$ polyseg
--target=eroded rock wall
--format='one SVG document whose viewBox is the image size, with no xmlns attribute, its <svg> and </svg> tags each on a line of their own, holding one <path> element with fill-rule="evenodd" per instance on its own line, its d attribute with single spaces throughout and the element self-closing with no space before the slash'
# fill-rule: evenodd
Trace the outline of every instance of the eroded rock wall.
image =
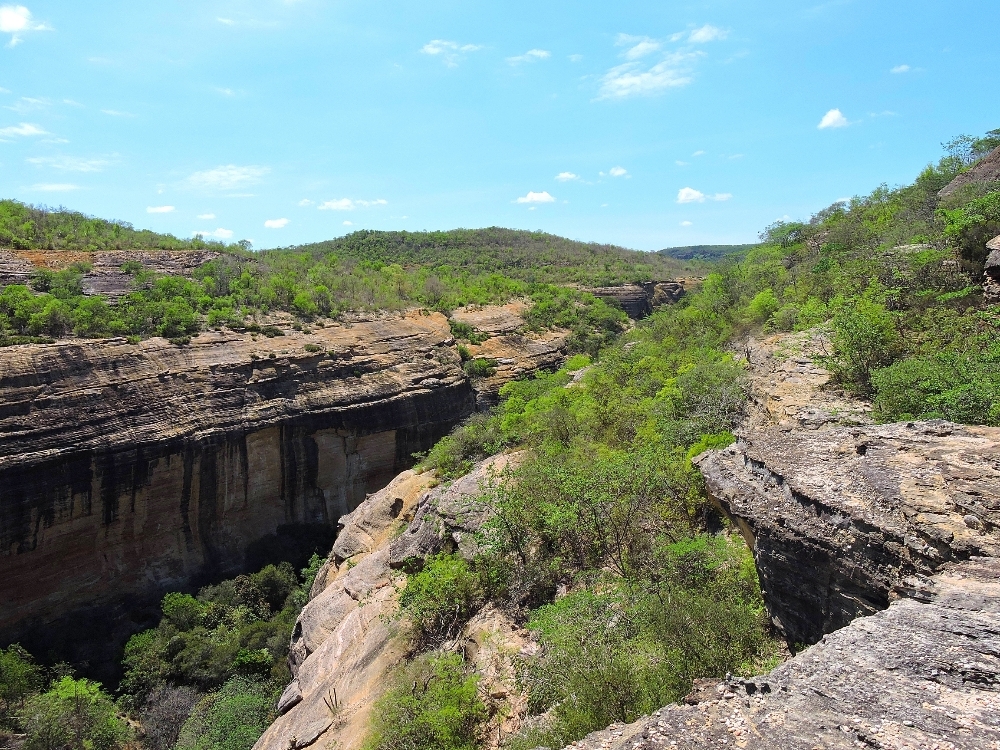
<svg viewBox="0 0 1000 750">
<path fill-rule="evenodd" d="M 189 587 L 289 553 L 295 545 L 330 541 L 337 519 L 382 485 L 474 408 L 475 395 L 452 347 L 447 320 L 439 314 L 416 314 L 271 338 L 207 332 L 182 348 L 157 339 L 133 345 L 121 340 L 0 348 L 0 632 L 0 641 L 19 641 L 45 655 L 54 646 L 63 658 L 100 663 L 113 654 L 116 638 L 108 638 L 109 622 L 126 633 L 141 625 L 165 590 Z M 58 631 L 66 644 L 52 641 Z"/>
</svg>

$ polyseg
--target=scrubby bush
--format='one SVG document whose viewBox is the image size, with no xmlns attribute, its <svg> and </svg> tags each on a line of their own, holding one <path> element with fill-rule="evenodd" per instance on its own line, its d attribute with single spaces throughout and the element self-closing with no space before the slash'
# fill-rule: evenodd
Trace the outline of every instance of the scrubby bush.
<svg viewBox="0 0 1000 750">
<path fill-rule="evenodd" d="M 431 654 L 419 657 L 397 676 L 395 684 L 374 704 L 370 735 L 364 746 L 366 750 L 477 750 L 482 744 L 481 726 L 488 717 L 486 707 L 477 690 L 478 677 L 466 673 L 460 655 Z"/>
<path fill-rule="evenodd" d="M 224 684 L 220 690 L 201 699 L 181 729 L 174 750 L 250 750 L 277 715 L 275 707 L 281 688 L 271 683 L 235 677 Z"/>
<path fill-rule="evenodd" d="M 42 686 L 44 680 L 42 670 L 26 650 L 16 644 L 0 651 L 0 729 L 16 729 L 18 725 L 18 713 L 23 707 L 25 700 Z"/>
<path fill-rule="evenodd" d="M 427 559 L 422 570 L 408 575 L 406 586 L 400 597 L 400 612 L 410 623 L 414 639 L 419 645 L 437 644 L 454 637 L 473 613 L 482 600 L 482 591 L 479 580 L 466 561 L 454 555 L 441 554 Z"/>
<path fill-rule="evenodd" d="M 114 702 L 101 689 L 100 685 L 83 679 L 77 680 L 70 677 L 64 677 L 52 685 L 51 690 L 28 699 L 20 714 L 25 736 L 23 750 L 63 750 L 67 748 L 92 748 L 96 750 L 118 750 L 132 737 L 127 723 L 118 715 Z"/>
</svg>

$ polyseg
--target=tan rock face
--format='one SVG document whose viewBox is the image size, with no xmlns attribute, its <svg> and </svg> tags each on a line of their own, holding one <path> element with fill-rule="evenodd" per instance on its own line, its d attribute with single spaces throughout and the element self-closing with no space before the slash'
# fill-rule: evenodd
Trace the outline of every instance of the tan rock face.
<svg viewBox="0 0 1000 750">
<path fill-rule="evenodd" d="M 337 520 L 408 465 L 414 452 L 425 449 L 475 408 L 475 392 L 461 370 L 444 315 L 415 313 L 276 337 L 210 332 L 179 348 L 157 338 L 134 346 L 120 339 L 0 348 L 0 640 L 21 640 L 26 646 L 47 649 L 55 632 L 91 642 L 87 649 L 64 649 L 66 657 L 98 663 L 114 659 L 115 639 L 106 637 L 109 620 L 127 632 L 144 625 L 163 592 L 235 572 L 266 558 L 269 549 L 329 538 Z"/>
</svg>

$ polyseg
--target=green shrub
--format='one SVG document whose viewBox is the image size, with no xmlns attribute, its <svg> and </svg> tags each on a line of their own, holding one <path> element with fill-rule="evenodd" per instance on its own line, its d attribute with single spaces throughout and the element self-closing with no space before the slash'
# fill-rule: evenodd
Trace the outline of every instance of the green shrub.
<svg viewBox="0 0 1000 750">
<path fill-rule="evenodd" d="M 477 691 L 478 678 L 474 675 L 466 675 L 460 655 L 442 654 L 420 656 L 400 673 L 393 686 L 374 704 L 370 735 L 365 744 L 365 750 L 478 750 L 482 741 L 482 727 L 488 717 L 486 708 Z"/>
<path fill-rule="evenodd" d="M 70 677 L 62 677 L 48 692 L 29 698 L 20 714 L 25 735 L 24 750 L 63 750 L 67 748 L 92 748 L 96 750 L 117 750 L 131 739 L 131 732 L 126 722 L 118 716 L 114 703 L 100 688 L 99 684 L 82 679 L 76 680 Z"/>
<path fill-rule="evenodd" d="M 871 393 L 871 376 L 873 371 L 891 364 L 902 352 L 902 339 L 898 329 L 897 316 L 888 310 L 879 299 L 880 295 L 877 287 L 873 286 L 863 295 L 840 303 L 832 319 L 834 355 L 827 360 L 832 371 L 839 381 L 863 394 Z"/>
<path fill-rule="evenodd" d="M 464 363 L 463 368 L 470 378 L 488 378 L 495 374 L 498 363 L 494 359 L 482 358 L 474 358 Z"/>
<path fill-rule="evenodd" d="M 277 715 L 275 708 L 281 687 L 265 682 L 240 678 L 235 678 L 228 681 L 220 690 L 205 697 L 196 706 L 180 731 L 175 750 L 250 750 Z"/>
<path fill-rule="evenodd" d="M 473 613 L 482 600 L 482 590 L 477 576 L 463 559 L 454 555 L 441 554 L 431 557 L 426 561 L 422 570 L 408 575 L 406 587 L 400 596 L 400 612 L 410 623 L 414 639 L 420 645 L 437 644 L 454 637 Z"/>
<path fill-rule="evenodd" d="M 17 713 L 23 708 L 25 700 L 42 686 L 43 680 L 42 671 L 28 652 L 15 643 L 5 650 L 0 650 L 0 729 L 18 729 Z"/>
</svg>

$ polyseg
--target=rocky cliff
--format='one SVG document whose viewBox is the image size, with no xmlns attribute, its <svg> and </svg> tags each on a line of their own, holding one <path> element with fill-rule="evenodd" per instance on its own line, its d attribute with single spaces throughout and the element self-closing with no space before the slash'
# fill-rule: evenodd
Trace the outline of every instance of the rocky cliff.
<svg viewBox="0 0 1000 750">
<path fill-rule="evenodd" d="M 632 319 L 639 319 L 651 314 L 654 308 L 664 304 L 672 304 L 680 299 L 685 292 L 685 283 L 689 283 L 693 280 L 681 280 L 677 281 L 645 282 L 614 286 L 589 288 L 585 290 L 602 299 L 615 300 Z"/>
<path fill-rule="evenodd" d="M 0 348 L 0 628 L 0 642 L 18 640 L 31 649 L 97 665 L 112 663 L 123 636 L 144 625 L 165 590 L 184 588 L 331 542 L 337 520 L 382 486 L 475 407 L 475 385 L 463 374 L 445 316 L 415 312 L 271 337 L 209 331 L 180 348 L 157 338 L 134 345 L 122 340 L 69 342 Z M 523 372 L 558 361 L 561 333 L 530 338 L 531 345 L 503 349 Z"/>
<path fill-rule="evenodd" d="M 958 175 L 947 185 L 938 192 L 939 197 L 945 197 L 968 185 L 983 184 L 1000 181 L 1000 146 L 991 152 L 966 171 Z"/>
</svg>

